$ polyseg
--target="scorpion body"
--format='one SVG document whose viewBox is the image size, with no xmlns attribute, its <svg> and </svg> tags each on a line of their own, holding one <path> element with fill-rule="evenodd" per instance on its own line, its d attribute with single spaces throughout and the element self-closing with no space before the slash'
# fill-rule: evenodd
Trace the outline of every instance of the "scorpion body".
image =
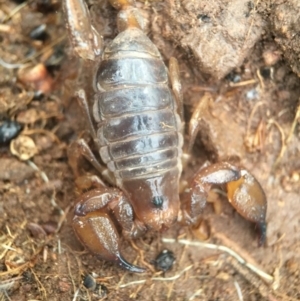
<svg viewBox="0 0 300 301">
<path fill-rule="evenodd" d="M 149 230 L 162 231 L 172 226 L 179 218 L 187 224 L 193 224 L 197 222 L 206 202 L 207 194 L 212 185 L 226 184 L 228 197 L 231 203 L 242 216 L 258 225 L 260 232 L 260 244 L 264 243 L 266 228 L 265 218 L 267 205 L 264 192 L 256 179 L 245 169 L 237 167 L 225 162 L 212 164 L 201 169 L 192 180 L 190 188 L 185 190 L 183 201 L 179 200 L 179 180 L 182 169 L 181 161 L 183 144 L 182 125 L 182 102 L 177 61 L 173 57 L 167 69 L 158 50 L 144 32 L 143 20 L 138 9 L 134 7 L 134 0 L 110 0 L 111 5 L 119 11 L 117 22 L 120 34 L 103 50 L 102 39 L 91 23 L 89 12 L 84 0 L 63 0 L 67 26 L 74 50 L 80 57 L 98 63 L 94 78 L 94 86 L 93 121 L 84 90 L 78 90 L 77 95 L 81 106 L 89 123 L 92 136 L 99 149 L 101 158 L 106 167 L 100 164 L 82 138 L 72 143 L 68 152 L 69 161 L 80 187 L 86 189 L 84 185 L 97 187 L 80 196 L 76 206 L 73 227 L 80 241 L 92 252 L 102 259 L 112 261 L 131 272 L 143 272 L 144 269 L 127 262 L 120 253 L 119 238 L 120 233 L 126 237 L 137 237 Z M 90 161 L 110 186 L 105 185 L 98 177 L 79 176 L 78 158 L 81 154 Z"/>
<path fill-rule="evenodd" d="M 97 137 L 100 145 L 100 154 L 103 161 L 114 174 L 117 186 L 121 188 L 130 198 L 132 206 L 136 212 L 144 212 L 139 209 L 153 204 L 151 219 L 147 221 L 148 225 L 153 225 L 157 229 L 160 220 L 169 225 L 168 218 L 175 219 L 179 208 L 179 199 L 174 201 L 174 194 L 179 195 L 178 183 L 181 172 L 181 150 L 182 146 L 181 121 L 177 111 L 177 106 L 169 86 L 167 69 L 156 47 L 139 28 L 129 28 L 119 34 L 105 50 L 96 77 L 97 93 L 93 108 L 94 118 L 98 125 Z M 149 196 L 140 200 L 138 190 Z M 170 210 L 171 200 L 172 198 L 172 206 L 176 209 L 173 217 Z M 143 220 L 142 216 L 138 217 Z"/>
</svg>

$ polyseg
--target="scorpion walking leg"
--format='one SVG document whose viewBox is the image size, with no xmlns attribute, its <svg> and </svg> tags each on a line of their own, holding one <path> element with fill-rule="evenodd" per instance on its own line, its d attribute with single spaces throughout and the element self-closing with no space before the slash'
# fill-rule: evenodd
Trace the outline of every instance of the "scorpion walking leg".
<svg viewBox="0 0 300 301">
<path fill-rule="evenodd" d="M 106 185 L 97 175 L 89 174 L 83 174 L 85 175 L 76 178 L 75 181 L 76 188 L 79 189 L 79 193 L 81 193 L 91 189 L 92 188 L 101 188 L 106 187 Z"/>
<path fill-rule="evenodd" d="M 99 143 L 98 141 L 95 127 L 91 117 L 91 112 L 90 114 L 89 106 L 86 95 L 85 91 L 82 89 L 80 89 L 80 90 L 76 92 L 78 103 L 83 112 L 85 116 L 85 120 L 87 120 L 90 131 L 93 138 L 98 147 L 99 147 Z"/>
<path fill-rule="evenodd" d="M 178 113 L 181 118 L 181 120 L 184 120 L 183 111 L 183 99 L 182 90 L 179 73 L 179 68 L 177 59 L 173 57 L 171 57 L 169 61 L 169 76 L 171 84 L 172 90 L 174 94 L 178 109 Z"/>
<path fill-rule="evenodd" d="M 120 240 L 118 231 L 110 215 L 113 212 L 121 227 L 126 231 L 132 232 L 132 229 L 136 229 L 133 220 L 133 211 L 129 203 L 124 195 L 120 190 L 113 188 L 103 188 L 92 190 L 82 195 L 78 203 L 75 208 L 75 215 L 73 221 L 73 228 L 78 238 L 87 249 L 103 260 L 111 261 L 123 268 L 129 271 L 134 272 L 141 273 L 145 271 L 144 269 L 129 263 L 124 259 L 120 252 L 119 240 Z"/>
<path fill-rule="evenodd" d="M 197 174 L 192 183 L 190 190 L 185 193 L 184 200 L 182 208 L 185 221 L 189 224 L 197 222 L 198 215 L 201 213 L 206 203 L 207 194 L 213 184 L 218 184 L 216 185 L 227 184 L 227 194 L 229 201 L 236 210 L 241 215 L 246 219 L 257 224 L 260 233 L 259 238 L 259 245 L 261 245 L 265 242 L 266 232 L 266 223 L 265 219 L 267 206 L 266 199 L 264 192 L 258 181 L 245 169 L 240 169 L 225 162 L 211 165 L 203 169 Z"/>
<path fill-rule="evenodd" d="M 100 164 L 88 145 L 83 139 L 79 139 L 73 142 L 72 142 L 67 151 L 68 159 L 69 164 L 73 171 L 75 178 L 79 178 L 80 177 L 80 173 L 78 164 L 79 162 L 79 158 L 82 156 L 86 158 L 94 167 L 108 183 L 113 184 L 114 184 L 114 180 L 112 175 L 109 172 L 109 170 Z"/>
<path fill-rule="evenodd" d="M 84 0 L 63 0 L 63 8 L 67 26 L 73 47 L 78 56 L 82 58 L 82 59 L 95 61 L 100 57 L 103 47 L 103 42 L 102 38 L 93 26 L 92 27 L 90 14 L 86 4 Z"/>
<path fill-rule="evenodd" d="M 212 98 L 210 93 L 205 93 L 195 108 L 191 117 L 189 124 L 189 130 L 188 128 L 189 135 L 188 152 L 190 153 L 193 146 L 198 133 L 200 129 L 200 125 L 201 117 L 204 114 L 202 113 L 208 110 L 209 104 Z"/>
<path fill-rule="evenodd" d="M 181 121 L 181 132 L 184 137 L 184 116 L 183 99 L 182 88 L 180 80 L 179 72 L 179 68 L 177 59 L 173 57 L 171 57 L 169 61 L 169 76 L 174 97 L 176 101 L 177 107 L 177 113 L 179 114 Z M 184 149 L 184 151 L 182 155 L 182 164 L 183 168 L 186 166 L 190 158 L 190 150 L 188 149 Z M 185 187 L 186 183 L 184 183 L 183 187 Z M 183 184 L 183 182 L 180 183 Z"/>
</svg>

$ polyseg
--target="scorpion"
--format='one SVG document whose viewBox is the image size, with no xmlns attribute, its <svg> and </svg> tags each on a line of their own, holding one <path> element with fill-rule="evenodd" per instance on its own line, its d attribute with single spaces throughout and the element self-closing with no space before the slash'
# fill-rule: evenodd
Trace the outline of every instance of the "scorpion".
<svg viewBox="0 0 300 301">
<path fill-rule="evenodd" d="M 145 33 L 145 22 L 134 0 L 109 0 L 110 4 L 118 10 L 117 25 L 119 33 L 108 46 L 104 47 L 102 37 L 93 26 L 88 8 L 84 0 L 63 0 L 63 8 L 70 40 L 76 54 L 83 60 L 93 62 L 96 67 L 94 78 L 94 101 L 91 115 L 86 93 L 83 89 L 77 91 L 76 96 L 88 123 L 93 140 L 99 151 L 102 162 L 101 164 L 83 138 L 72 142 L 68 150 L 69 163 L 80 186 L 89 185 L 93 188 L 81 195 L 76 202 L 73 223 L 73 228 L 80 242 L 91 252 L 101 259 L 112 262 L 129 271 L 138 273 L 145 272 L 144 268 L 129 263 L 123 256 L 120 249 L 120 234 L 126 238 L 138 238 L 147 231 L 164 231 L 179 221 L 189 225 L 195 224 L 204 208 L 209 191 L 213 185 L 226 185 L 227 195 L 231 204 L 241 216 L 257 225 L 259 232 L 259 245 L 263 244 L 266 236 L 266 216 L 267 204 L 265 194 L 260 184 L 249 171 L 226 162 L 221 162 L 204 166 L 196 173 L 189 186 L 184 192 L 184 199 L 180 200 L 179 180 L 182 172 L 183 140 L 183 99 L 179 77 L 179 68 L 176 58 L 171 58 L 167 68 L 158 49 Z M 80 176 L 78 158 L 84 156 L 97 170 L 101 176 Z"/>
</svg>

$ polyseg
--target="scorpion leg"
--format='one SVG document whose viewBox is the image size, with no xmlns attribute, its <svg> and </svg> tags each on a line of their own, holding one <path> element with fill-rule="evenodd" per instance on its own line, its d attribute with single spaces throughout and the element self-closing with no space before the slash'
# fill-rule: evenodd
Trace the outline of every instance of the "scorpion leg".
<svg viewBox="0 0 300 301">
<path fill-rule="evenodd" d="M 75 215 L 73 219 L 73 228 L 78 238 L 87 249 L 96 255 L 101 259 L 114 262 L 121 267 L 131 272 L 141 273 L 146 271 L 142 268 L 129 263 L 124 259 L 120 252 L 119 240 L 120 240 L 118 231 L 112 219 L 111 214 L 114 213 L 116 219 L 120 224 L 121 227 L 125 227 L 129 232 L 134 225 L 132 208 L 124 195 L 120 190 L 113 188 L 100 188 L 89 191 L 81 196 L 79 201 L 75 208 Z"/>
<path fill-rule="evenodd" d="M 108 183 L 113 184 L 114 184 L 114 179 L 112 175 L 110 174 L 109 170 L 100 164 L 88 145 L 85 141 L 84 139 L 79 139 L 73 142 L 72 142 L 68 149 L 67 153 L 68 157 L 68 162 L 73 171 L 75 178 L 79 178 L 80 177 L 79 164 L 79 158 L 82 156 L 86 158 L 94 167 Z"/>
<path fill-rule="evenodd" d="M 91 20 L 90 14 L 86 4 L 84 0 L 63 0 L 63 8 L 67 26 L 73 47 L 78 56 L 82 58 L 82 59 L 95 61 L 101 54 L 103 47 L 103 41 L 101 36 L 92 25 L 90 20 Z"/>
<path fill-rule="evenodd" d="M 95 127 L 91 117 L 91 112 L 90 114 L 89 106 L 86 95 L 85 91 L 82 89 L 81 89 L 77 91 L 75 95 L 76 95 L 78 102 L 78 103 L 84 114 L 85 120 L 87 120 L 90 131 L 93 138 L 98 147 L 100 147 L 98 141 Z"/>
<path fill-rule="evenodd" d="M 106 185 L 97 175 L 89 174 L 85 174 L 81 176 L 80 176 L 75 179 L 75 184 L 78 189 L 79 189 L 79 193 L 81 193 L 91 189 L 92 188 L 101 188 L 106 187 Z"/>
<path fill-rule="evenodd" d="M 69 164 L 71 167 L 75 176 L 75 177 L 79 177 L 80 175 L 78 164 L 78 158 L 81 156 L 85 157 L 94 167 L 101 175 L 105 170 L 105 169 L 98 161 L 88 145 L 84 139 L 79 139 L 73 142 L 72 142 L 67 151 Z"/>
<path fill-rule="evenodd" d="M 249 221 L 256 223 L 259 229 L 259 245 L 264 244 L 266 235 L 266 212 L 267 206 L 265 194 L 259 183 L 247 170 L 238 168 L 228 163 L 224 162 L 211 165 L 199 171 L 199 172 L 193 180 L 191 187 L 185 194 L 182 208 L 185 221 L 189 224 L 193 224 L 197 222 L 198 216 L 202 211 L 206 203 L 207 195 L 212 185 L 218 185 L 227 184 L 227 194 L 229 201 L 239 214 Z"/>
<path fill-rule="evenodd" d="M 198 133 L 200 129 L 200 125 L 201 117 L 203 114 L 203 112 L 207 111 L 209 107 L 209 104 L 212 98 L 210 93 L 205 93 L 193 111 L 189 124 L 189 128 L 188 131 L 189 135 L 188 152 L 190 153 L 193 146 Z"/>
<path fill-rule="evenodd" d="M 178 111 L 178 113 L 181 118 L 181 120 L 184 120 L 183 111 L 183 99 L 182 90 L 179 73 L 179 68 L 177 59 L 173 57 L 171 57 L 169 61 L 169 74 L 172 90 L 174 94 L 177 105 Z"/>
<path fill-rule="evenodd" d="M 78 160 L 80 156 L 84 156 L 94 167 L 102 176 L 109 184 L 114 184 L 114 180 L 113 177 L 105 166 L 101 165 L 93 153 L 88 145 L 83 139 L 79 139 L 72 143 L 68 149 L 68 156 L 69 164 L 71 167 L 76 178 L 80 177 L 79 176 Z M 87 120 L 88 124 L 92 137 L 99 149 L 100 145 L 98 141 L 96 132 L 91 116 L 87 99 L 85 91 L 81 89 L 76 92 L 77 99 L 80 107 L 85 116 L 85 120 Z"/>
<path fill-rule="evenodd" d="M 179 115 L 181 119 L 181 130 L 183 136 L 184 134 L 184 116 L 183 99 L 182 88 L 180 80 L 179 69 L 177 58 L 171 57 L 169 61 L 169 77 L 172 89 L 177 106 L 177 112 Z M 185 149 L 184 147 L 184 151 L 182 155 L 182 164 L 183 168 L 186 166 L 190 158 L 190 149 Z"/>
</svg>

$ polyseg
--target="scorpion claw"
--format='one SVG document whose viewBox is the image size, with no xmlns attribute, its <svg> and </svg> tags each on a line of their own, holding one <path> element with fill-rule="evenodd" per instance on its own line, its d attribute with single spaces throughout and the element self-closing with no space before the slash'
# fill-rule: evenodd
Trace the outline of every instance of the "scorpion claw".
<svg viewBox="0 0 300 301">
<path fill-rule="evenodd" d="M 259 232 L 258 242 L 258 246 L 260 247 L 264 245 L 266 241 L 266 236 L 267 224 L 264 222 L 261 222 L 257 223 L 258 232 Z"/>
<path fill-rule="evenodd" d="M 86 246 L 88 250 L 95 254 L 101 259 L 113 262 L 125 269 L 131 272 L 141 273 L 146 271 L 144 269 L 139 267 L 131 264 L 126 261 L 120 254 L 119 241 L 119 235 L 117 230 L 108 214 L 104 212 L 95 211 L 87 213 L 85 216 L 81 216 L 75 215 L 73 222 L 73 228 L 79 240 Z"/>
<path fill-rule="evenodd" d="M 259 247 L 265 243 L 266 235 L 266 215 L 267 205 L 265 193 L 259 183 L 254 176 L 250 174 L 247 170 L 243 169 L 241 171 L 241 177 L 236 181 L 232 181 L 227 183 L 227 193 L 229 201 L 236 210 L 241 215 L 246 219 L 252 222 L 256 223 L 259 231 Z"/>
</svg>

